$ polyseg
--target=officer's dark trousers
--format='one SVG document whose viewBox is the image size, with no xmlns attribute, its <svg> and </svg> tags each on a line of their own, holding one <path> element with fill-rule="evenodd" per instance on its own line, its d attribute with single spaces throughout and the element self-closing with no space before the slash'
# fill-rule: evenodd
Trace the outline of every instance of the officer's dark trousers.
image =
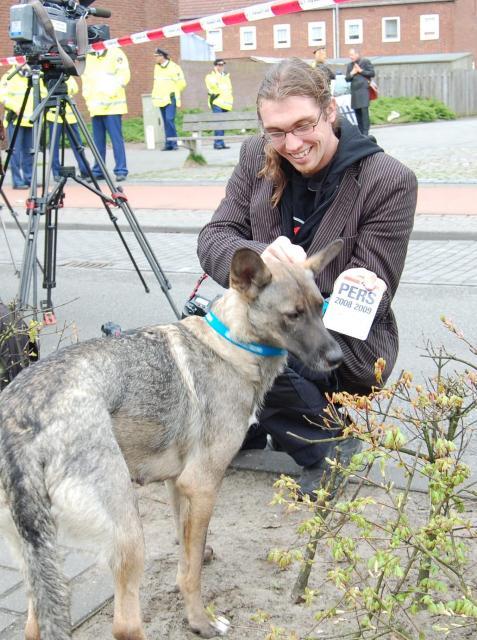
<svg viewBox="0 0 477 640">
<path fill-rule="evenodd" d="M 176 100 L 174 95 L 171 95 L 171 103 L 165 106 L 160 108 L 164 126 L 165 140 L 165 149 L 173 150 L 178 148 L 177 140 L 171 140 L 169 139 L 177 137 L 177 132 L 175 123 L 176 111 Z"/>
<path fill-rule="evenodd" d="M 222 149 L 225 147 L 225 143 L 223 139 L 217 139 L 217 137 L 214 141 L 214 148 L 217 149 Z M 215 113 L 222 113 L 226 112 L 226 110 L 214 104 L 212 106 L 212 111 Z M 224 136 L 224 130 L 215 130 L 214 132 L 214 136 Z"/>
<path fill-rule="evenodd" d="M 79 167 L 81 176 L 85 177 L 89 175 L 87 167 L 77 148 L 79 142 L 81 145 L 81 137 L 79 127 L 77 123 L 72 123 L 71 125 L 72 133 L 67 127 L 65 130 L 69 142 Z M 60 166 L 60 140 L 62 131 L 62 127 L 61 123 L 58 123 L 57 136 L 52 154 L 52 167 L 54 176 L 59 176 Z M 54 123 L 49 123 L 50 140 L 51 141 Z"/>
<path fill-rule="evenodd" d="M 10 160 L 10 166 L 12 174 L 12 182 L 14 187 L 26 185 L 30 185 L 32 179 L 33 165 L 33 152 L 32 154 L 33 135 L 32 137 L 33 127 L 19 126 L 17 136 Z M 9 123 L 7 130 L 9 141 L 12 141 L 15 127 L 14 123 Z"/>
<path fill-rule="evenodd" d="M 266 395 L 264 405 L 258 417 L 258 423 L 250 428 L 242 449 L 265 448 L 267 433 L 272 436 L 274 444 L 287 453 L 301 466 L 308 466 L 328 456 L 335 445 L 333 442 L 310 444 L 294 437 L 290 432 L 308 440 L 323 440 L 339 435 L 339 431 L 321 428 L 324 410 L 328 404 L 324 394 L 337 389 L 335 375 L 316 374 L 294 359 L 290 358 L 289 365 L 276 380 L 272 388 Z M 318 426 L 311 424 L 303 417 L 305 415 Z"/>
<path fill-rule="evenodd" d="M 369 107 L 364 107 L 362 108 L 358 108 L 354 109 L 357 121 L 358 127 L 363 135 L 368 135 L 370 126 L 369 115 Z"/>
<path fill-rule="evenodd" d="M 119 114 L 111 114 L 107 115 L 100 115 L 91 117 L 94 142 L 104 163 L 106 158 L 106 133 L 108 133 L 111 141 L 115 163 L 114 172 L 116 176 L 127 176 L 128 174 L 124 141 L 122 131 L 122 116 Z M 102 177 L 102 169 L 96 162 L 92 170 L 93 174 L 97 177 Z"/>
</svg>

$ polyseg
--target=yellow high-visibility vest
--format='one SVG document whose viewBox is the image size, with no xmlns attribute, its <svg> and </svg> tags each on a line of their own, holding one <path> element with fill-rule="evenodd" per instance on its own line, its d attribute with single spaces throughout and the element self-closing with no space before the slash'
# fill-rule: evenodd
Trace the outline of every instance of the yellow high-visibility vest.
<svg viewBox="0 0 477 640">
<path fill-rule="evenodd" d="M 223 73 L 217 72 L 215 69 L 205 76 L 205 82 L 209 96 L 212 95 L 218 96 L 212 99 L 212 103 L 221 108 L 230 111 L 233 105 L 233 97 L 231 80 L 229 73 Z"/>
<path fill-rule="evenodd" d="M 8 115 L 7 110 L 19 115 L 23 101 L 28 85 L 28 78 L 17 73 L 9 80 L 6 78 L 17 68 L 13 65 L 7 73 L 3 75 L 0 81 L 0 101 L 4 106 L 6 110 L 4 124 L 6 127 L 8 123 L 7 117 Z M 31 89 L 20 126 L 30 127 L 34 126 L 29 120 L 33 110 L 33 90 Z M 16 125 L 17 117 L 12 122 Z"/>
<path fill-rule="evenodd" d="M 186 86 L 186 83 L 183 72 L 180 66 L 171 60 L 167 60 L 165 65 L 156 64 L 154 68 L 154 79 L 152 93 L 152 101 L 154 107 L 164 107 L 172 102 L 171 95 L 175 96 L 177 106 L 181 106 L 180 94 Z"/>
<path fill-rule="evenodd" d="M 91 116 L 126 114 L 128 110 L 127 106 L 125 88 L 130 79 L 130 71 L 127 57 L 120 48 L 113 48 L 105 51 L 102 55 L 90 54 L 86 55 L 86 64 L 82 79 L 82 93 Z"/>
<path fill-rule="evenodd" d="M 73 96 L 77 94 L 79 90 L 78 84 L 74 77 L 70 76 L 66 82 L 68 95 Z M 67 103 L 65 111 L 65 118 L 68 123 L 73 124 L 77 122 L 77 120 L 73 113 L 70 106 Z M 52 108 L 47 111 L 47 121 L 54 122 L 56 109 Z M 62 118 L 59 118 L 57 122 L 62 123 Z"/>
</svg>

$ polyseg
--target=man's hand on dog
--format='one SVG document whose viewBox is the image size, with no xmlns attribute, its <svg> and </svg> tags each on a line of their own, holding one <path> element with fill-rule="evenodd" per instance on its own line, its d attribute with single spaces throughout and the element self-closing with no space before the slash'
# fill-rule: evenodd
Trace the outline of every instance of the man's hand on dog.
<svg viewBox="0 0 477 640">
<path fill-rule="evenodd" d="M 262 252 L 261 256 L 265 263 L 272 261 L 277 261 L 287 263 L 301 263 L 305 261 L 307 257 L 305 251 L 301 246 L 292 244 L 289 238 L 283 236 L 279 236 Z"/>
</svg>

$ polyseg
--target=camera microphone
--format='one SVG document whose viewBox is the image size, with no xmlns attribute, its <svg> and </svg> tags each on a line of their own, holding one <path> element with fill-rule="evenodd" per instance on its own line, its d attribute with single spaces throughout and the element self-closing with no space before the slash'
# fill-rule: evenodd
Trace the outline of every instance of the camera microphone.
<svg viewBox="0 0 477 640">
<path fill-rule="evenodd" d="M 110 18 L 112 14 L 111 10 L 92 7 L 88 9 L 88 14 L 96 16 L 102 18 Z"/>
</svg>

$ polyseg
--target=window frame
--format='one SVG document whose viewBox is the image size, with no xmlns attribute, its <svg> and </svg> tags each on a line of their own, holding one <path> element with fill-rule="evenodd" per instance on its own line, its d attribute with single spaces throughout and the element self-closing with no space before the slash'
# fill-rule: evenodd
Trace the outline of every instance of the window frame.
<svg viewBox="0 0 477 640">
<path fill-rule="evenodd" d="M 400 23 L 400 16 L 391 16 L 389 17 L 382 17 L 382 42 L 400 42 L 401 38 Z M 397 35 L 394 37 L 386 37 L 386 22 L 391 21 L 391 20 L 396 21 L 397 25 Z"/>
<path fill-rule="evenodd" d="M 274 49 L 287 48 L 291 47 L 291 24 L 274 24 L 273 27 L 273 45 Z M 287 32 L 287 41 L 280 43 L 278 41 L 278 32 L 283 29 Z"/>
<path fill-rule="evenodd" d="M 363 42 L 363 35 L 364 31 L 363 26 L 363 19 L 345 19 L 345 44 L 349 45 L 362 44 Z M 359 29 L 359 33 L 358 38 L 354 39 L 350 38 L 349 30 L 353 23 L 357 25 Z"/>
<path fill-rule="evenodd" d="M 420 40 L 422 41 L 435 40 L 439 40 L 440 36 L 440 14 L 420 14 Z M 435 29 L 433 33 L 428 35 L 424 34 L 424 23 L 427 18 L 427 20 L 433 17 L 435 25 Z"/>
<path fill-rule="evenodd" d="M 212 46 L 214 52 L 223 52 L 223 28 L 214 28 L 206 31 L 206 40 L 208 44 Z M 215 37 L 210 38 L 211 34 L 218 34 L 216 39 L 219 46 L 215 46 Z"/>
<path fill-rule="evenodd" d="M 315 48 L 319 46 L 326 46 L 326 21 L 314 21 L 308 23 L 308 46 L 314 46 Z M 320 28 L 321 26 L 323 33 L 323 38 L 320 40 L 315 39 L 311 36 L 314 28 Z"/>
<path fill-rule="evenodd" d="M 256 50 L 257 47 L 256 26 L 247 25 L 240 28 L 240 50 Z M 248 31 L 253 34 L 253 43 L 249 45 L 244 40 L 244 34 Z"/>
</svg>

